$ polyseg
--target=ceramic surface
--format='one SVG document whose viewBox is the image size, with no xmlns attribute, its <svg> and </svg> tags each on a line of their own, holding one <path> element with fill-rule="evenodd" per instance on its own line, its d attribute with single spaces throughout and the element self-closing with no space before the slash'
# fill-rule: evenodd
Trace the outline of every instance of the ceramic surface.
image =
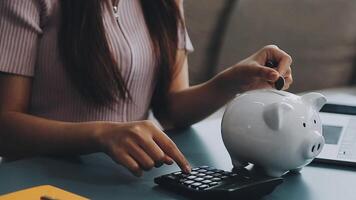
<svg viewBox="0 0 356 200">
<path fill-rule="evenodd" d="M 322 106 L 326 103 L 326 99 L 322 94 L 316 93 L 310 93 L 300 96 L 287 92 L 271 89 L 267 90 L 257 90 L 244 93 L 236 97 L 227 107 L 224 114 L 221 127 L 223 140 L 235 167 L 244 166 L 250 162 L 261 167 L 269 176 L 280 176 L 290 171 L 300 171 L 303 167 L 311 162 L 322 150 L 324 143 L 324 139 L 322 135 L 322 125 L 318 113 Z"/>
</svg>

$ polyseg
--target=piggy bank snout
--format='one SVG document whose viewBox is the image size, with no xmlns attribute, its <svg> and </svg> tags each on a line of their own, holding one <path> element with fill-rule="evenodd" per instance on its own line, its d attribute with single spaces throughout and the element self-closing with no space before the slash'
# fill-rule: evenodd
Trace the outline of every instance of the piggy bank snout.
<svg viewBox="0 0 356 200">
<path fill-rule="evenodd" d="M 305 144 L 304 155 L 306 159 L 312 159 L 316 157 L 321 151 L 325 143 L 324 137 L 318 132 L 315 131 L 311 133 L 311 137 L 309 137 L 305 140 Z"/>
</svg>

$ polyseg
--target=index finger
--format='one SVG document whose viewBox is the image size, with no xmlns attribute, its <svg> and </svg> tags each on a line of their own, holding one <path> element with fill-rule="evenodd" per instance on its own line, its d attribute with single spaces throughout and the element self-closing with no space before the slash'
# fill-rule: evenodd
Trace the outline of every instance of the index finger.
<svg viewBox="0 0 356 200">
<path fill-rule="evenodd" d="M 273 48 L 270 48 L 271 54 L 270 54 L 273 58 L 275 60 L 278 62 L 278 66 L 277 71 L 283 76 L 286 74 L 292 63 L 292 59 L 291 56 L 284 51 L 280 49 L 277 47 Z"/>
<path fill-rule="evenodd" d="M 185 157 L 181 152 L 176 145 L 164 132 L 160 131 L 160 133 L 154 135 L 153 139 L 163 151 L 166 154 L 173 159 L 184 172 L 189 173 L 191 168 L 189 163 Z"/>
</svg>

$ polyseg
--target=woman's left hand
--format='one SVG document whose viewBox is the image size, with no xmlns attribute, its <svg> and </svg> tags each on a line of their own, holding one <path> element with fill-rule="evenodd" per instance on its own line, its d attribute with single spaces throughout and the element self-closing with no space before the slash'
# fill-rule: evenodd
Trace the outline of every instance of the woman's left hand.
<svg viewBox="0 0 356 200">
<path fill-rule="evenodd" d="M 219 74 L 214 78 L 217 83 L 219 89 L 227 92 L 231 94 L 234 94 L 256 89 L 269 88 L 274 87 L 274 83 L 280 76 L 284 77 L 285 81 L 284 90 L 289 88 L 290 84 L 293 82 L 291 68 L 292 59 L 287 53 L 280 49 L 275 45 L 269 45 L 264 47 L 254 54 L 231 67 L 225 70 Z M 268 60 L 272 60 L 278 63 L 278 67 L 277 65 L 276 68 L 272 68 L 265 66 L 265 65 Z"/>
</svg>

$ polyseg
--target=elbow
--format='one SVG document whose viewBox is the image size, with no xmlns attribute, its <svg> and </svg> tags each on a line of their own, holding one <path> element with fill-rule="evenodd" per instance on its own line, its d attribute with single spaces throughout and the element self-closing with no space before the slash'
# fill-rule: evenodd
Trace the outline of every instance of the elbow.
<svg viewBox="0 0 356 200">
<path fill-rule="evenodd" d="M 5 112 L 3 111 L 1 112 L 0 113 L 0 157 L 6 158 L 6 159 L 10 158 L 12 161 L 12 159 L 16 159 L 20 157 L 14 150 L 14 145 L 12 141 L 15 141 L 11 138 L 12 134 L 8 127 L 9 112 Z"/>
<path fill-rule="evenodd" d="M 186 116 L 181 112 L 177 112 L 177 109 L 176 109 L 171 106 L 167 106 L 163 107 L 154 107 L 153 111 L 153 115 L 164 129 L 165 130 L 183 129 L 188 128 L 193 124 L 195 123 Z"/>
<path fill-rule="evenodd" d="M 189 128 L 192 124 L 193 123 L 183 120 L 179 120 L 179 118 L 171 115 L 166 115 L 162 116 L 155 116 L 158 121 L 165 131 L 166 130 L 171 130 L 184 129 Z"/>
</svg>

